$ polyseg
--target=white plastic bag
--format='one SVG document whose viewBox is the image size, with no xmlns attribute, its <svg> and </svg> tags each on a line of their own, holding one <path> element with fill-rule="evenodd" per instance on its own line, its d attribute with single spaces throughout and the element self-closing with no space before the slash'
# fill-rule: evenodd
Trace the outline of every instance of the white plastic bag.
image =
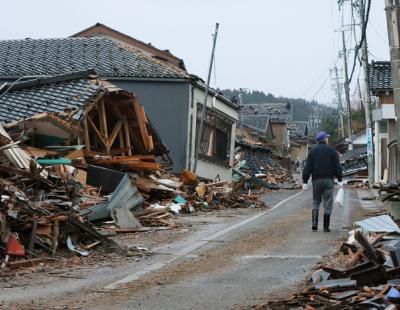
<svg viewBox="0 0 400 310">
<path fill-rule="evenodd" d="M 339 207 L 343 207 L 344 201 L 344 192 L 342 187 L 340 187 L 337 193 L 335 200 L 335 202 L 338 206 Z"/>
</svg>

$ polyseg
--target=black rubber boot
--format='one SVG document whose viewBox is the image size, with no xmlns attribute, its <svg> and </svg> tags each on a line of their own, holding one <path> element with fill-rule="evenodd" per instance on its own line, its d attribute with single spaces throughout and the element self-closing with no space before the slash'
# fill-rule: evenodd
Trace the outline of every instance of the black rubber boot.
<svg viewBox="0 0 400 310">
<path fill-rule="evenodd" d="M 318 229 L 318 210 L 312 210 L 312 230 L 315 231 Z"/>
<path fill-rule="evenodd" d="M 330 232 L 329 225 L 330 227 L 330 214 L 324 214 L 324 232 Z"/>
</svg>

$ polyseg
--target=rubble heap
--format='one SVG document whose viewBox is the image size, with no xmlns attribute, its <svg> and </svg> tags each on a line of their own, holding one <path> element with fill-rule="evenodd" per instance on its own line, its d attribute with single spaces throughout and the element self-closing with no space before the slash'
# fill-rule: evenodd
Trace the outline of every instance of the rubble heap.
<svg viewBox="0 0 400 310">
<path fill-rule="evenodd" d="M 298 188 L 298 185 L 289 170 L 285 169 L 277 159 L 270 148 L 255 145 L 251 145 L 240 142 L 236 142 L 237 150 L 235 156 L 235 167 L 234 172 L 237 174 L 242 176 L 251 185 L 256 185 L 265 187 L 271 189 L 280 189 L 278 188 L 291 189 Z"/>
<path fill-rule="evenodd" d="M 0 126 L 0 188 L 1 192 L 0 211 L 0 258 L 4 267 L 17 268 L 73 255 L 87 256 L 94 250 L 110 250 L 123 255 L 126 251 L 106 236 L 124 233 L 171 229 L 177 226 L 173 216 L 179 213 L 190 213 L 198 210 L 206 212 L 223 208 L 250 207 L 263 207 L 264 203 L 259 201 L 255 195 L 240 193 L 241 183 L 200 181 L 191 171 L 183 171 L 179 177 L 170 173 L 171 163 L 168 152 L 135 95 L 119 88 L 101 79 L 91 71 L 76 73 L 15 83 L 2 88 L 0 120 L 5 126 Z"/>
<path fill-rule="evenodd" d="M 358 228 L 351 231 L 348 240 L 342 243 L 339 252 L 330 262 L 314 272 L 310 279 L 310 285 L 302 293 L 294 295 L 291 299 L 283 301 L 273 301 L 264 306 L 270 309 L 396 309 L 400 302 L 400 229 L 389 215 L 380 215 L 354 223 Z"/>
</svg>

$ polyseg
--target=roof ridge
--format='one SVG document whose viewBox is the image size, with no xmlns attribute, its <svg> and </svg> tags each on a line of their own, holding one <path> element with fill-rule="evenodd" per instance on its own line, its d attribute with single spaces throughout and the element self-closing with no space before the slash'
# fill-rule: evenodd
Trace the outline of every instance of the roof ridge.
<svg viewBox="0 0 400 310">
<path fill-rule="evenodd" d="M 97 26 L 101 26 L 106 28 L 112 31 L 136 41 L 143 44 L 147 45 L 147 46 L 156 50 L 159 52 L 160 52 L 169 56 L 170 57 L 174 58 L 177 60 L 181 61 L 184 60 L 180 58 L 165 50 L 160 49 L 156 47 L 151 44 L 145 42 L 141 40 L 135 38 L 125 33 L 119 31 L 104 24 L 98 22 L 92 26 L 90 26 L 70 36 L 71 37 L 76 37 L 80 35 L 80 34 L 93 28 Z"/>
<path fill-rule="evenodd" d="M 50 75 L 36 78 L 12 83 L 5 83 L 5 86 L 0 89 L 0 94 L 7 92 L 17 91 L 17 90 L 36 87 L 42 86 L 50 84 L 57 83 L 74 80 L 81 79 L 87 77 L 91 75 L 96 75 L 96 79 L 98 74 L 93 70 L 84 70 L 86 71 L 81 71 L 64 74 L 56 75 Z"/>
</svg>

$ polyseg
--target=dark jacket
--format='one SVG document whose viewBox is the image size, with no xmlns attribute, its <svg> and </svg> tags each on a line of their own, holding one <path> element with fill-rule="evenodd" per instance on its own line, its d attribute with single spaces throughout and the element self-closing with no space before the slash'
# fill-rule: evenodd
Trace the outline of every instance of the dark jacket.
<svg viewBox="0 0 400 310">
<path fill-rule="evenodd" d="M 313 180 L 327 178 L 332 179 L 336 177 L 340 183 L 342 180 L 342 171 L 339 159 L 338 154 L 335 149 L 322 142 L 312 149 L 310 151 L 306 160 L 302 175 L 303 183 L 307 183 L 311 174 Z"/>
</svg>

